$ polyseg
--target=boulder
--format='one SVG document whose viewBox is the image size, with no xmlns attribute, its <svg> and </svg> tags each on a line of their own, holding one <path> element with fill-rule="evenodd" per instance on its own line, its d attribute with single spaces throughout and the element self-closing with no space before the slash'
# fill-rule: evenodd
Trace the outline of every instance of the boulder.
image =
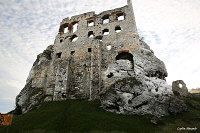
<svg viewBox="0 0 200 133">
<path fill-rule="evenodd" d="M 186 85 L 183 80 L 176 80 L 178 81 L 173 81 L 172 85 L 172 89 L 173 93 L 177 96 L 182 96 L 187 97 L 189 95 L 188 90 L 186 86 Z"/>
</svg>

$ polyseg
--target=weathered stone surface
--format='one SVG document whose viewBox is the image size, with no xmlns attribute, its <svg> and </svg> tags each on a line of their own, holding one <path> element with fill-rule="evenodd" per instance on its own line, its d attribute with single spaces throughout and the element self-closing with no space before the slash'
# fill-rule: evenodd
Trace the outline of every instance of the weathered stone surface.
<svg viewBox="0 0 200 133">
<path fill-rule="evenodd" d="M 45 93 L 44 89 L 45 90 L 47 82 L 47 75 L 48 75 L 47 71 L 50 64 L 51 56 L 52 51 L 53 53 L 53 46 L 49 46 L 42 54 L 39 54 L 35 62 L 34 63 L 32 68 L 27 79 L 25 87 L 22 90 L 16 98 L 16 106 L 19 108 L 17 109 L 21 108 L 21 111 L 24 113 L 29 111 L 42 102 L 45 97 L 46 97 Z"/>
<path fill-rule="evenodd" d="M 179 113 L 187 110 L 187 107 L 185 103 L 181 100 L 176 97 L 171 97 L 169 103 L 170 103 L 169 106 L 169 111 L 170 113 L 175 115 Z"/>
<path fill-rule="evenodd" d="M 150 114 L 158 116 L 168 115 L 169 113 L 168 107 L 171 105 L 170 112 L 179 112 L 185 109 L 180 109 L 173 111 L 178 105 L 176 101 L 170 103 L 170 98 L 173 94 L 171 87 L 166 83 L 165 79 L 168 75 L 164 63 L 155 56 L 154 53 L 146 43 L 139 39 L 135 22 L 131 1 L 128 0 L 128 5 L 123 7 L 103 12 L 97 15 L 93 12 L 83 14 L 64 19 L 61 23 L 58 35 L 56 37 L 54 44 L 49 46 L 44 52 L 38 55 L 37 59 L 34 63 L 26 82 L 26 84 L 16 99 L 16 104 L 18 111 L 21 109 L 22 113 L 26 113 L 36 107 L 42 102 L 47 101 L 53 101 L 71 99 L 87 99 L 89 100 L 100 99 L 103 108 L 109 111 L 125 114 Z M 103 22 L 109 19 L 108 23 Z M 78 25 L 78 29 L 76 31 L 76 25 Z"/>
<path fill-rule="evenodd" d="M 179 80 L 175 81 L 173 81 L 172 85 L 172 89 L 173 93 L 177 96 L 185 96 L 185 97 L 189 95 L 188 90 L 185 83 L 183 82 L 185 81 Z"/>
</svg>

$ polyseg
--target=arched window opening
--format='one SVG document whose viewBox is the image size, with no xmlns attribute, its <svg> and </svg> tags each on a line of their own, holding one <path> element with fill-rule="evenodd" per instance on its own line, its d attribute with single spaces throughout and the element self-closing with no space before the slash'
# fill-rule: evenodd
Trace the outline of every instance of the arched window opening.
<svg viewBox="0 0 200 133">
<path fill-rule="evenodd" d="M 78 28 L 78 22 L 74 22 L 72 23 L 73 27 L 73 32 L 76 32 Z"/>
<path fill-rule="evenodd" d="M 88 22 L 88 26 L 94 26 L 94 20 L 89 20 Z"/>
<path fill-rule="evenodd" d="M 91 38 L 95 37 L 94 36 L 94 32 L 93 31 L 89 31 L 88 33 L 88 37 Z"/>
<path fill-rule="evenodd" d="M 128 61 L 126 60 L 130 61 L 131 65 L 131 68 L 133 68 L 134 64 L 133 66 L 134 62 L 133 59 L 133 55 L 130 53 L 126 52 L 122 52 L 120 53 L 116 56 L 116 60 L 119 60 Z"/>
<path fill-rule="evenodd" d="M 119 33 L 120 31 L 121 33 L 121 27 L 120 26 L 116 26 L 115 28 L 115 32 Z"/>
<path fill-rule="evenodd" d="M 125 16 L 124 13 L 120 13 L 116 14 L 116 16 L 118 21 L 123 20 L 125 20 Z"/>
<path fill-rule="evenodd" d="M 77 35 L 73 35 L 70 39 L 72 43 L 73 42 L 77 41 L 78 37 Z"/>
<path fill-rule="evenodd" d="M 60 39 L 60 43 L 64 42 L 63 41 L 63 39 Z"/>
<path fill-rule="evenodd" d="M 69 31 L 69 30 L 68 26 L 64 28 L 64 33 L 68 33 Z"/>
<path fill-rule="evenodd" d="M 110 22 L 109 17 L 109 15 L 106 15 L 102 17 L 103 23 L 104 24 L 106 24 Z"/>
<path fill-rule="evenodd" d="M 109 30 L 107 29 L 105 29 L 101 32 L 103 32 L 103 35 L 108 35 L 109 34 Z"/>
<path fill-rule="evenodd" d="M 61 25 L 59 30 L 60 34 L 63 34 L 69 32 L 69 25 L 70 24 L 66 23 L 62 25 Z"/>
</svg>

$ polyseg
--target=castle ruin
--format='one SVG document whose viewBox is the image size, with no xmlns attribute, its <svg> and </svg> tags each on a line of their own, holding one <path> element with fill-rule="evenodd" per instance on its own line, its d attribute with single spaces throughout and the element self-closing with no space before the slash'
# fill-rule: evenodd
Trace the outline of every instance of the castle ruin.
<svg viewBox="0 0 200 133">
<path fill-rule="evenodd" d="M 16 98 L 16 110 L 25 113 L 40 105 L 42 102 L 49 101 L 54 101 L 72 99 L 77 99 L 100 100 L 102 107 L 106 110 L 119 113 L 130 114 L 139 114 L 166 115 L 174 111 L 174 107 L 170 97 L 173 95 L 172 89 L 166 82 L 165 78 L 168 74 L 164 63 L 155 56 L 153 51 L 143 40 L 139 39 L 131 0 L 127 0 L 127 5 L 123 7 L 105 11 L 99 14 L 95 14 L 95 12 L 90 12 L 68 18 L 63 19 L 60 25 L 59 32 L 53 45 L 48 46 L 44 52 L 38 55 L 28 76 L 25 86 Z M 185 105 L 180 100 L 178 105 Z M 175 106 L 181 111 L 182 107 Z"/>
<path fill-rule="evenodd" d="M 62 60 L 62 63 L 58 67 L 57 77 L 61 77 L 55 81 L 54 100 L 67 97 L 79 97 L 92 99 L 96 99 L 103 86 L 106 86 L 112 82 L 113 73 L 104 73 L 108 67 L 108 63 L 109 64 L 121 59 L 126 59 L 130 60 L 130 72 L 134 68 L 134 64 L 132 52 L 138 49 L 139 40 L 131 1 L 128 0 L 128 5 L 124 6 L 124 7 L 102 12 L 98 15 L 94 12 L 90 12 L 75 16 L 72 16 L 71 19 L 66 18 L 61 22 L 59 32 L 55 40 L 54 47 L 53 60 L 58 61 Z M 65 68 L 62 69 L 58 68 L 65 64 Z M 67 80 L 62 80 L 64 76 Z M 71 93 L 73 89 L 74 94 L 69 94 Z"/>
</svg>

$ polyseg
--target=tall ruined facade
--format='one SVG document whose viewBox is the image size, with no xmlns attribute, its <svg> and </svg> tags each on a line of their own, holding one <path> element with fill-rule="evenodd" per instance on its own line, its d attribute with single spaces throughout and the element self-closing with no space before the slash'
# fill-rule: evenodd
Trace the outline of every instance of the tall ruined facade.
<svg viewBox="0 0 200 133">
<path fill-rule="evenodd" d="M 119 113 L 130 114 L 150 114 L 158 116 L 167 115 L 178 110 L 180 112 L 184 110 L 184 103 L 176 98 L 171 98 L 173 95 L 172 89 L 166 82 L 165 78 L 168 75 L 164 63 L 155 56 L 153 51 L 143 40 L 139 39 L 134 16 L 131 0 L 127 0 L 128 5 L 123 7 L 107 11 L 97 14 L 90 12 L 64 19 L 63 20 L 60 25 L 59 32 L 53 45 L 48 46 L 46 50 L 37 56 L 26 82 L 25 86 L 16 98 L 16 110 L 25 113 L 40 105 L 43 101 L 52 101 L 72 99 L 86 99 L 90 100 L 99 99 L 103 108 L 106 110 Z"/>
<path fill-rule="evenodd" d="M 56 72 L 56 80 L 52 84 L 55 88 L 50 88 L 54 93 L 54 100 L 66 98 L 83 98 L 96 99 L 103 86 L 107 86 L 110 82 L 108 73 L 106 76 L 105 72 L 108 68 L 108 64 L 115 62 L 119 58 L 125 58 L 131 56 L 134 51 L 138 49 L 139 39 L 136 27 L 131 1 L 128 1 L 128 5 L 121 8 L 116 9 L 103 12 L 97 15 L 93 12 L 86 13 L 69 18 L 63 19 L 60 26 L 59 33 L 56 37 L 54 48 L 53 58 L 54 62 L 62 62 L 54 69 Z M 134 63 L 132 60 L 133 65 L 134 67 Z"/>
</svg>

